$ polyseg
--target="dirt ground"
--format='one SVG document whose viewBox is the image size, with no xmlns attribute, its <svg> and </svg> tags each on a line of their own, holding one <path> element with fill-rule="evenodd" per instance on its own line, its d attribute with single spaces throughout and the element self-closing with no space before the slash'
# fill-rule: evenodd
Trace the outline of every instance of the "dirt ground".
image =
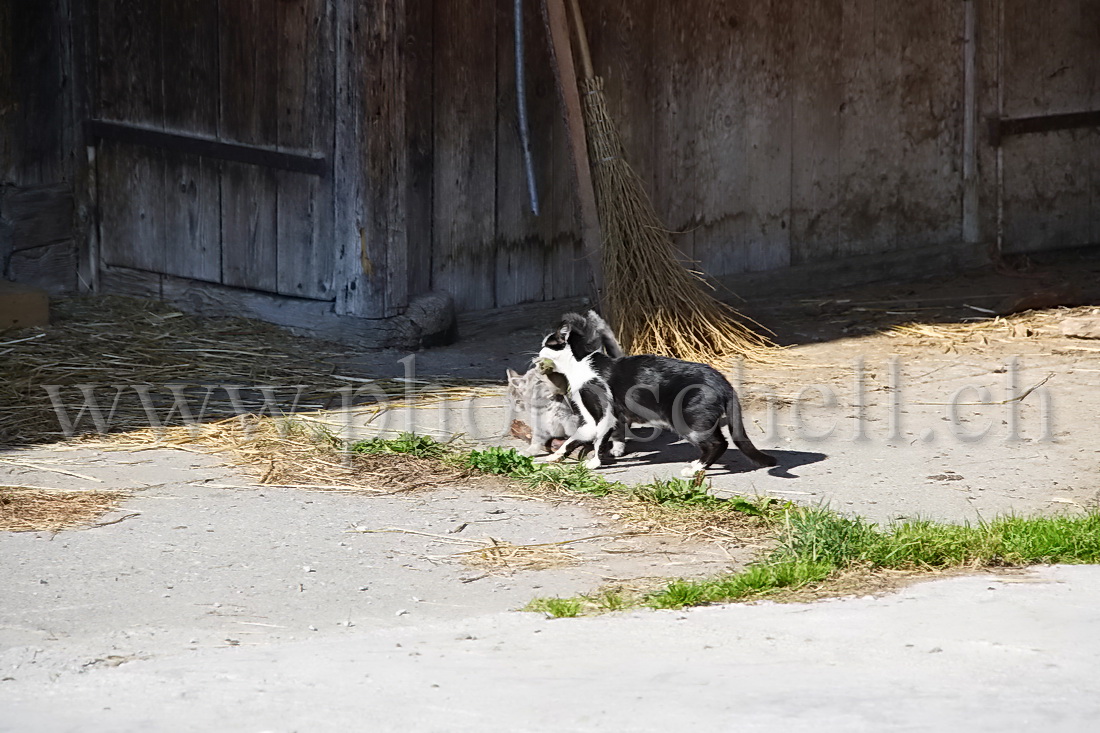
<svg viewBox="0 0 1100 733">
<path fill-rule="evenodd" d="M 537 498 L 486 487 L 442 486 L 405 493 L 347 493 L 266 486 L 222 456 L 150 446 L 141 450 L 62 443 L 0 450 L 0 484 L 74 491 L 122 490 L 129 497 L 91 526 L 58 532 L 1 533 L 0 730 L 345 730 L 372 719 L 381 730 L 481 730 L 492 722 L 514 730 L 657 730 L 685 720 L 714 730 L 737 720 L 748 730 L 1004 729 L 1025 720 L 1057 730 L 1086 730 L 1095 715 L 1096 608 L 1100 607 L 1100 574 L 1093 568 L 1054 568 L 1013 578 L 954 578 L 880 596 L 785 606 L 770 604 L 551 622 L 514 611 L 536 596 L 570 595 L 606 585 L 726 571 L 749 561 L 760 546 L 710 538 L 632 535 L 613 507 L 579 499 Z M 782 363 L 736 369 L 751 439 L 780 460 L 775 470 L 756 470 L 732 450 L 708 478 L 717 494 L 761 494 L 802 503 L 822 503 L 881 522 L 913 517 L 970 522 L 1006 513 L 1075 512 L 1098 503 L 1100 454 L 1094 438 L 1100 405 L 1100 342 L 1064 338 L 1057 327 L 1067 311 L 1050 309 L 966 331 L 957 325 L 1043 293 L 1087 313 L 1100 299 L 1100 257 L 1042 262 L 1034 272 L 967 274 L 951 281 L 896 284 L 753 306 L 753 315 L 789 346 Z M 478 444 L 511 445 L 502 387 L 426 408 L 328 416 L 334 430 L 357 436 L 416 428 Z M 433 376 L 501 379 L 506 367 L 521 369 L 544 329 L 542 325 L 415 355 L 417 388 L 430 387 Z M 691 453 L 668 438 L 645 444 L 601 473 L 629 483 L 677 473 Z M 516 545 L 564 542 L 555 562 L 541 569 L 478 566 L 467 557 L 492 539 Z M 365 378 L 405 376 L 404 353 L 369 352 L 344 355 L 339 373 Z M 926 326 L 901 333 L 889 329 L 914 320 Z"/>
</svg>

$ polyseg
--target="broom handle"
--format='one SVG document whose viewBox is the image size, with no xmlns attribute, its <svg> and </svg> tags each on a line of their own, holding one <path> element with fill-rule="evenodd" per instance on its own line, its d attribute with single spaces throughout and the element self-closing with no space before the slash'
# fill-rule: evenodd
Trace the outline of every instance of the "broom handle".
<svg viewBox="0 0 1100 733">
<path fill-rule="evenodd" d="M 580 57 L 582 70 L 585 79 L 591 79 L 595 77 L 585 26 L 579 4 L 579 0 L 570 0 L 570 6 L 578 40 L 578 49 Z"/>
</svg>

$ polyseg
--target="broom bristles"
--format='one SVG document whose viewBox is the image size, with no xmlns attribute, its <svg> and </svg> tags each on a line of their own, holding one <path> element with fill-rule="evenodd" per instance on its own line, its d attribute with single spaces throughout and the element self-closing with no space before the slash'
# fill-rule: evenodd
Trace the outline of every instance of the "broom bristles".
<svg viewBox="0 0 1100 733">
<path fill-rule="evenodd" d="M 707 292 L 712 287 L 699 275 L 689 270 L 676 258 L 668 232 L 656 214 L 639 176 L 626 161 L 621 139 L 607 109 L 603 91 L 603 80 L 597 77 L 582 81 L 588 144 L 604 242 L 605 310 L 624 348 L 629 352 L 662 354 L 692 361 L 717 362 L 738 356 L 755 361 L 772 361 L 774 343 L 748 326 L 745 317 Z"/>
</svg>

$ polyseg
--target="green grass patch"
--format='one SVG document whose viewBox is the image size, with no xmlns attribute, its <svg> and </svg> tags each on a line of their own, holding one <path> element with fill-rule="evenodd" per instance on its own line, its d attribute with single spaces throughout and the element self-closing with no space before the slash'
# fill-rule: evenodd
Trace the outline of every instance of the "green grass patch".
<svg viewBox="0 0 1100 733">
<path fill-rule="evenodd" d="M 1100 510 L 1072 516 L 1028 517 L 1008 516 L 973 525 L 912 521 L 881 527 L 858 517 L 846 517 L 824 507 L 802 507 L 767 497 L 722 499 L 711 495 L 693 480 L 671 479 L 633 486 L 606 480 L 578 464 L 545 464 L 510 449 L 492 448 L 462 452 L 425 436 L 404 434 L 394 439 L 365 441 L 350 447 L 361 454 L 402 453 L 454 462 L 470 470 L 507 477 L 534 488 L 552 488 L 599 496 L 618 495 L 653 505 L 691 511 L 731 511 L 754 517 L 772 529 L 776 542 L 774 551 L 739 573 L 702 580 L 677 580 L 652 593 L 627 595 L 615 592 L 569 598 L 539 598 L 524 609 L 561 617 L 642 607 L 664 609 L 760 598 L 821 583 L 854 568 L 913 571 L 958 568 L 1017 567 L 1040 564 L 1100 564 Z"/>
<path fill-rule="evenodd" d="M 655 481 L 649 484 L 630 486 L 605 479 L 578 463 L 552 464 L 539 462 L 510 448 L 491 447 L 466 451 L 454 450 L 450 444 L 439 443 L 429 436 L 403 433 L 393 439 L 378 438 L 351 444 L 350 451 L 362 454 L 406 454 L 418 457 L 440 459 L 480 473 L 503 476 L 520 482 L 532 488 L 557 489 L 598 496 L 618 494 L 655 505 L 736 512 L 764 519 L 775 519 L 793 505 L 768 497 L 726 499 L 713 496 L 693 481 L 679 478 Z"/>
<path fill-rule="evenodd" d="M 809 584 L 823 581 L 834 571 L 835 567 L 827 563 L 796 560 L 783 562 L 754 564 L 741 573 L 698 581 L 674 581 L 660 591 L 643 598 L 643 604 L 652 608 L 665 609 L 757 598 L 782 589 L 797 589 Z"/>
<path fill-rule="evenodd" d="M 448 444 L 441 443 L 428 436 L 418 435 L 411 433 L 403 433 L 395 438 L 389 439 L 376 438 L 355 443 L 350 446 L 350 450 L 354 453 L 369 455 L 402 454 L 410 455 L 418 458 L 439 459 L 444 458 L 449 452 Z"/>
<path fill-rule="evenodd" d="M 523 610 L 527 611 L 544 613 L 555 618 L 570 618 L 580 615 L 585 605 L 581 599 L 567 598 L 537 598 L 530 602 Z"/>
<path fill-rule="evenodd" d="M 769 557 L 734 575 L 696 581 L 676 581 L 641 600 L 640 604 L 656 608 L 674 608 L 718 602 L 751 599 L 826 581 L 829 577 L 857 567 L 897 570 L 920 570 L 1020 566 L 1057 563 L 1076 564 L 1100 564 L 1100 513 L 1094 511 L 1084 515 L 1028 518 L 1010 516 L 974 525 L 949 525 L 927 521 L 907 522 L 882 529 L 860 518 L 845 517 L 822 507 L 788 509 L 778 529 L 778 546 Z"/>
</svg>

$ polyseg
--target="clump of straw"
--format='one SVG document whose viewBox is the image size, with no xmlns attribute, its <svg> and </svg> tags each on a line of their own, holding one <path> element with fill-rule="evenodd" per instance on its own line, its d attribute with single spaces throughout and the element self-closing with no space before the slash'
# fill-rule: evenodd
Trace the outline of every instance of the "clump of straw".
<svg viewBox="0 0 1100 733">
<path fill-rule="evenodd" d="M 126 495 L 122 492 L 108 491 L 66 491 L 25 486 L 0 486 L 0 532 L 16 532 L 57 531 L 67 528 L 86 525 L 102 515 L 117 508 Z"/>
</svg>

